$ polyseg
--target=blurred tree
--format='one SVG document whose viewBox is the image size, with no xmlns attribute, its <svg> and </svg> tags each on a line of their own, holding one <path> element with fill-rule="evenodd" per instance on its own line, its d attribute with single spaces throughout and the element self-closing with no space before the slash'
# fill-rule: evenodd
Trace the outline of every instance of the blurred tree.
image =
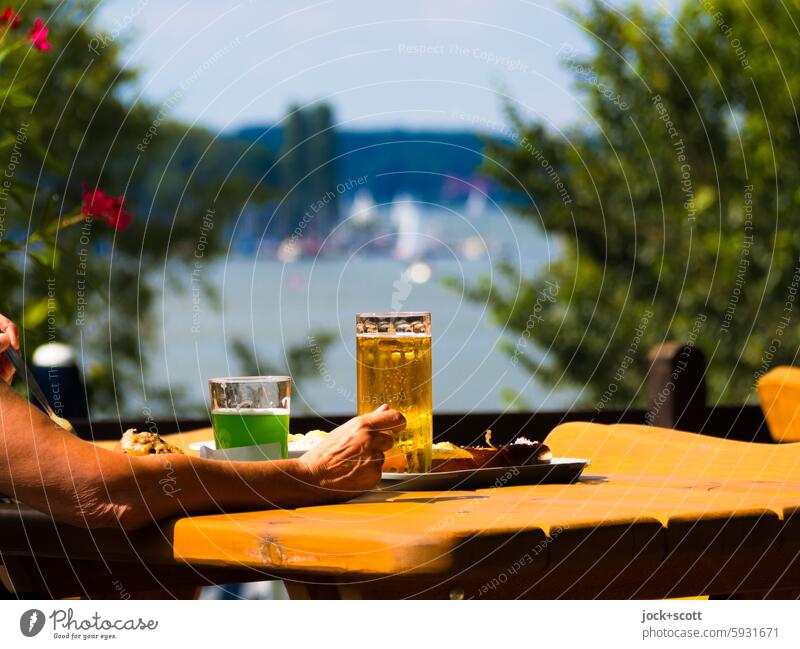
<svg viewBox="0 0 800 649">
<path fill-rule="evenodd" d="M 321 379 L 325 370 L 324 356 L 336 340 L 335 335 L 330 331 L 309 332 L 306 344 L 297 344 L 287 347 L 283 353 L 283 360 L 275 362 L 263 358 L 255 345 L 241 338 L 237 338 L 232 341 L 231 350 L 239 364 L 243 375 L 259 376 L 266 375 L 290 375 L 296 386 L 306 380 Z M 306 400 L 294 398 L 291 411 L 296 414 L 310 412 Z"/>
<path fill-rule="evenodd" d="M 149 346 L 153 341 L 153 306 L 161 290 L 151 269 L 164 268 L 167 259 L 189 264 L 201 242 L 205 260 L 228 248 L 221 225 L 238 217 L 247 204 L 263 201 L 267 190 L 262 178 L 272 158 L 262 145 L 214 136 L 204 130 L 186 127 L 169 118 L 178 94 L 157 106 L 137 98 L 136 71 L 121 63 L 119 34 L 100 33 L 91 19 L 98 3 L 33 0 L 22 5 L 20 25 L 3 24 L 0 69 L 0 165 L 14 170 L 8 186 L 8 199 L 0 208 L 0 286 L 4 287 L 0 310 L 23 325 L 26 354 L 48 339 L 70 342 L 80 349 L 90 394 L 91 415 L 124 412 L 132 396 L 155 412 L 164 405 L 180 408 L 180 394 L 162 394 L 145 385 Z M 107 228 L 97 221 L 73 223 L 70 227 L 56 229 L 80 207 L 83 183 L 91 189 L 101 187 L 111 194 L 124 196 L 124 209 L 134 215 L 133 224 L 123 232 Z M 29 30 L 37 16 L 42 17 L 50 49 L 39 49 L 30 42 Z M 208 210 L 214 211 L 214 230 L 208 227 Z"/>
<path fill-rule="evenodd" d="M 563 132 L 525 121 L 515 105 L 507 105 L 512 144 L 495 141 L 489 145 L 487 169 L 502 185 L 526 198 L 520 214 L 540 225 L 557 245 L 555 259 L 534 278 L 520 277 L 510 265 L 502 267 L 506 282 L 493 286 L 485 282 L 469 289 L 471 297 L 489 301 L 495 319 L 509 331 L 507 349 L 513 360 L 552 384 L 565 381 L 583 388 L 581 397 L 598 408 L 642 401 L 647 348 L 666 339 L 696 342 L 707 353 L 711 399 L 733 403 L 752 398 L 754 382 L 774 364 L 795 362 L 800 340 L 800 306 L 795 299 L 800 278 L 800 122 L 797 106 L 800 95 L 800 72 L 793 67 L 800 52 L 796 29 L 786 27 L 800 24 L 799 4 L 765 1 L 712 0 L 700 3 L 686 1 L 675 16 L 636 4 L 623 9 L 596 0 L 574 14 L 594 45 L 586 56 L 567 44 L 558 51 L 563 64 L 574 74 L 589 120 Z"/>
</svg>

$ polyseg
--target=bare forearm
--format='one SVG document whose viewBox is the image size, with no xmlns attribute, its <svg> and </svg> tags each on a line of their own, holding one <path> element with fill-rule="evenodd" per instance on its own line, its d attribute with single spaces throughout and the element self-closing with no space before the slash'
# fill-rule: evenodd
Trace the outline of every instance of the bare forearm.
<svg viewBox="0 0 800 649">
<path fill-rule="evenodd" d="M 302 463 L 297 460 L 269 462 L 245 462 L 235 463 L 207 460 L 181 455 L 163 455 L 138 458 L 131 458 L 130 467 L 114 491 L 124 506 L 121 516 L 122 524 L 129 529 L 137 528 L 164 518 L 191 513 L 208 513 L 252 509 L 284 508 L 315 504 L 323 501 L 324 495 L 318 487 L 314 486 Z M 130 490 L 131 482 L 141 487 Z"/>
<path fill-rule="evenodd" d="M 0 385 L 0 491 L 5 493 L 62 521 L 90 527 L 111 527 L 121 525 L 130 530 L 167 517 L 184 514 L 238 509 L 299 506 L 323 501 L 323 494 L 313 486 L 303 464 L 296 460 L 268 463 L 236 463 L 218 462 L 178 455 L 135 457 L 109 451 L 78 439 L 52 424 L 49 419 L 5 385 Z"/>
</svg>

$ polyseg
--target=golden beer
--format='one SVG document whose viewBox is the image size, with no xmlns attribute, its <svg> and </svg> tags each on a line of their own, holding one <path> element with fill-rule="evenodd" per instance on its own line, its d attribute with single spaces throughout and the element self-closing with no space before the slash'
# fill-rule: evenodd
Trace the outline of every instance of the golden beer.
<svg viewBox="0 0 800 649">
<path fill-rule="evenodd" d="M 357 321 L 357 374 L 358 414 L 365 414 L 385 403 L 405 416 L 407 424 L 405 430 L 395 435 L 394 447 L 387 452 L 383 468 L 383 472 L 426 472 L 431 470 L 432 422 L 432 380 L 430 314 L 425 313 L 409 314 L 359 314 Z"/>
</svg>

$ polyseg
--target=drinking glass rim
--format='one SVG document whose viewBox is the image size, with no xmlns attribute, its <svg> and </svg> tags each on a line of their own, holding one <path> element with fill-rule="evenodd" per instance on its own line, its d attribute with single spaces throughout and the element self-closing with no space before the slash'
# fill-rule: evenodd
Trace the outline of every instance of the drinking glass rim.
<svg viewBox="0 0 800 649">
<path fill-rule="evenodd" d="M 410 311 L 406 312 L 357 312 L 355 317 L 397 317 L 420 316 L 430 316 L 432 313 L 425 311 Z"/>
<path fill-rule="evenodd" d="M 281 376 L 270 375 L 266 376 L 236 376 L 212 378 L 208 380 L 209 384 L 214 383 L 275 383 L 289 381 L 290 383 L 293 379 L 289 376 Z"/>
</svg>

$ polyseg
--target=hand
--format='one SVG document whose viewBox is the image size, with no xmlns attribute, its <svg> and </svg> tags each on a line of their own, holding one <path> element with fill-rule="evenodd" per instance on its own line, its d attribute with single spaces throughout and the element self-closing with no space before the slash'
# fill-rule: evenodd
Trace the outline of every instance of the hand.
<svg viewBox="0 0 800 649">
<path fill-rule="evenodd" d="M 19 352 L 19 335 L 15 324 L 0 313 L 0 380 L 10 383 L 14 373 L 14 368 L 4 353 L 6 349 L 10 346 Z"/>
<path fill-rule="evenodd" d="M 328 437 L 298 459 L 307 468 L 314 486 L 322 489 L 322 496 L 326 501 L 345 500 L 371 489 L 379 482 L 385 452 L 393 446 L 392 434 L 403 430 L 407 424 L 403 415 L 383 405 L 373 412 L 352 419 L 330 433 Z"/>
</svg>

